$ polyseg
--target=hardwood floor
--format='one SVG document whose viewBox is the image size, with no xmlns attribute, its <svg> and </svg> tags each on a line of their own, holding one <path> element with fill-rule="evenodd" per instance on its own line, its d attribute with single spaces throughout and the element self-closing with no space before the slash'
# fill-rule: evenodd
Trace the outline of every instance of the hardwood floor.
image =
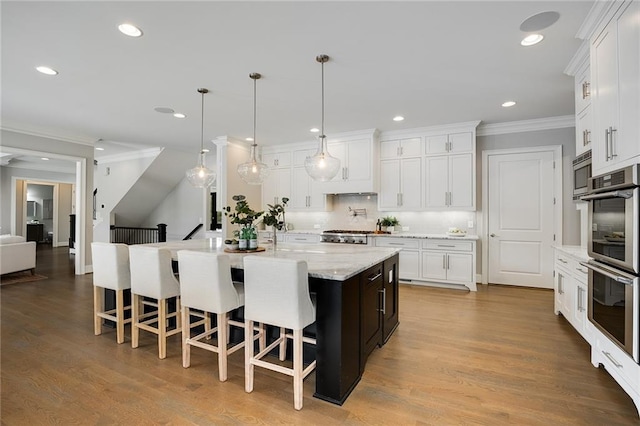
<svg viewBox="0 0 640 426">
<path fill-rule="evenodd" d="M 243 356 L 240 352 L 229 357 L 229 381 L 222 383 L 217 380 L 216 354 L 193 348 L 190 369 L 181 367 L 180 336 L 169 338 L 166 360 L 158 360 L 155 336 L 141 332 L 139 349 L 130 348 L 130 327 L 126 328 L 127 341 L 117 346 L 114 330 L 106 329 L 101 336 L 93 336 L 92 307 L 92 275 L 73 276 L 73 260 L 64 248 L 52 249 L 44 247 L 38 249 L 37 272 L 50 279 L 1 287 L 1 419 L 3 425 L 78 424 L 349 424 L 438 425 L 459 424 L 492 425 L 508 424 L 527 425 L 621 425 L 640 423 L 634 403 L 605 371 L 591 366 L 589 346 L 563 318 L 554 314 L 552 291 L 502 286 L 479 286 L 477 293 L 406 285 L 400 287 L 400 326 L 386 346 L 375 350 L 369 358 L 363 378 L 342 408 L 313 398 L 314 374 L 304 384 L 304 408 L 299 412 L 293 409 L 292 384 L 290 378 L 258 369 L 253 394 L 244 393 Z"/>
</svg>

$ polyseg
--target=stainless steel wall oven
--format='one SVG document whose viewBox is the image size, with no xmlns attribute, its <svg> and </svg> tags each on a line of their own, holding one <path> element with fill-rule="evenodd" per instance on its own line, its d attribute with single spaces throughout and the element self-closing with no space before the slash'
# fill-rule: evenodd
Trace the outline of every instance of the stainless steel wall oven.
<svg viewBox="0 0 640 426">
<path fill-rule="evenodd" d="M 594 177 L 589 180 L 589 194 L 581 198 L 589 202 L 588 216 L 589 222 L 588 255 L 594 259 L 582 264 L 589 269 L 588 294 L 588 317 L 591 323 L 605 335 L 630 355 L 636 363 L 640 363 L 640 260 L 639 251 L 640 229 L 640 165 L 634 165 L 617 171 Z"/>
</svg>

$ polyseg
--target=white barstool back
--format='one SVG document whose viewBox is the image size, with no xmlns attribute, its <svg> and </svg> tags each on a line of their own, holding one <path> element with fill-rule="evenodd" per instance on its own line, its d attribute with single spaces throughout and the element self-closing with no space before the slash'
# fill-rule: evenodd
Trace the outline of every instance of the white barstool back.
<svg viewBox="0 0 640 426">
<path fill-rule="evenodd" d="M 245 256 L 244 261 L 244 272 L 245 288 L 252 287 L 245 293 L 245 316 L 255 321 L 292 329 L 302 329 L 315 321 L 315 309 L 310 298 L 308 282 L 308 269 L 306 261 L 256 256 Z"/>
<path fill-rule="evenodd" d="M 229 318 L 230 312 L 244 305 L 244 287 L 242 283 L 232 281 L 230 261 L 228 255 L 213 253 L 182 250 L 177 253 L 180 275 L 181 291 L 183 339 L 183 367 L 188 368 L 190 364 L 190 358 L 191 346 L 195 346 L 218 354 L 219 381 L 227 381 L 227 356 L 244 347 L 244 340 L 228 348 L 230 326 L 244 328 L 244 323 Z M 191 328 L 204 322 L 200 321 L 191 324 L 192 308 L 203 312 L 205 316 L 205 331 L 191 338 Z M 217 314 L 216 327 L 211 330 L 210 313 Z M 206 342 L 217 332 L 217 343 Z"/>
<path fill-rule="evenodd" d="M 178 260 L 181 288 L 181 305 L 213 313 L 226 313 L 244 305 L 244 285 L 232 281 L 229 256 L 214 253 L 180 250 L 178 254 Z"/>
<path fill-rule="evenodd" d="M 94 289 L 94 335 L 100 335 L 102 331 L 102 319 L 106 319 L 116 323 L 117 344 L 124 343 L 124 324 L 131 322 L 131 319 L 124 320 L 124 311 L 131 309 L 130 305 L 124 307 L 124 291 L 131 288 L 131 282 L 129 256 L 128 246 L 124 244 L 116 244 L 100 242 L 92 242 L 91 246 L 92 250 L 93 281 Z M 104 305 L 104 289 L 115 290 L 116 309 L 105 310 Z"/>
<path fill-rule="evenodd" d="M 169 250 L 160 248 L 141 245 L 133 245 L 129 247 L 131 275 L 132 311 L 132 348 L 137 348 L 139 343 L 139 330 L 141 329 L 158 335 L 158 347 L 160 360 L 166 358 L 166 341 L 168 337 L 182 332 L 180 310 L 180 285 L 173 273 L 171 254 Z M 145 298 L 157 299 L 157 311 L 144 313 L 141 309 Z M 174 312 L 168 314 L 167 301 L 176 297 L 176 307 Z M 168 319 L 176 316 L 176 325 L 175 329 L 169 329 Z"/>
<path fill-rule="evenodd" d="M 129 247 L 131 267 L 131 287 L 133 293 L 156 299 L 165 299 L 178 296 L 180 295 L 180 285 L 173 272 L 171 254 L 170 250 L 140 245 L 133 245 Z"/>
<path fill-rule="evenodd" d="M 294 387 L 294 408 L 299 411 L 303 405 L 303 379 L 315 369 L 316 364 L 315 360 L 304 369 L 303 362 L 303 342 L 316 344 L 315 339 L 303 336 L 303 328 L 315 322 L 315 308 L 310 298 L 308 286 L 308 269 L 306 261 L 262 256 L 245 256 L 244 261 L 245 305 L 245 391 L 251 393 L 253 389 L 254 367 L 257 366 L 292 376 Z M 265 348 L 261 346 L 258 354 L 254 354 L 253 335 L 254 321 L 261 322 L 262 330 L 265 323 L 280 327 L 280 336 Z M 293 366 L 290 368 L 262 359 L 278 346 L 281 361 L 285 361 L 286 343 L 288 338 L 293 340 Z M 291 334 L 286 334 L 286 329 L 293 329 Z"/>
</svg>

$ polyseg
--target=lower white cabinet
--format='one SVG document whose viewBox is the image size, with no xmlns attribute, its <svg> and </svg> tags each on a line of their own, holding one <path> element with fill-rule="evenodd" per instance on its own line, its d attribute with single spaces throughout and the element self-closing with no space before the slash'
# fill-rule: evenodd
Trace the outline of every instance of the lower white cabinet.
<svg viewBox="0 0 640 426">
<path fill-rule="evenodd" d="M 476 291 L 475 273 L 476 257 L 476 241 L 467 239 L 463 241 L 441 238 L 389 237 L 374 237 L 375 245 L 379 247 L 389 247 L 402 248 L 400 255 L 399 278 L 405 281 L 409 281 L 414 284 L 423 284 L 434 283 L 460 285 L 466 286 L 472 291 Z"/>
<path fill-rule="evenodd" d="M 580 264 L 581 259 L 557 248 L 555 252 L 554 279 L 554 311 L 556 315 L 561 313 L 588 343 L 593 344 L 593 338 L 590 329 L 587 325 L 588 320 L 587 315 L 587 289 L 588 273 L 587 269 Z"/>
<path fill-rule="evenodd" d="M 320 242 L 320 235 L 316 234 L 291 233 L 286 233 L 284 236 L 284 241 L 288 243 L 302 243 L 311 244 Z"/>
</svg>

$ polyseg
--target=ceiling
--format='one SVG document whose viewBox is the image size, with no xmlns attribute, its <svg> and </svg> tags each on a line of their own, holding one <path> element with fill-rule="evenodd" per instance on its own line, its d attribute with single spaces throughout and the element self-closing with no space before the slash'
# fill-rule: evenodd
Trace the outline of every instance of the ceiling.
<svg viewBox="0 0 640 426">
<path fill-rule="evenodd" d="M 318 1 L 279 2 L 263 1 L 193 2 L 1 1 L 2 68 L 2 127 L 100 144 L 107 149 L 96 153 L 98 157 L 144 146 L 162 146 L 197 153 L 201 138 L 201 98 L 196 89 L 203 86 L 211 90 L 205 99 L 204 141 L 225 135 L 243 140 L 253 134 L 253 82 L 248 75 L 254 71 L 264 75 L 257 83 L 257 144 L 266 145 L 314 140 L 309 128 L 321 126 L 321 67 L 314 57 L 324 53 L 332 58 L 325 65 L 325 134 L 374 128 L 385 131 L 477 120 L 487 124 L 574 114 L 573 79 L 562 73 L 581 43 L 575 36 L 593 1 L 540 1 L 340 2 Z M 540 31 L 546 38 L 536 46 L 522 47 L 520 25 L 526 18 L 544 11 L 557 11 L 561 16 L 556 23 Z M 135 39 L 122 35 L 116 27 L 125 21 L 141 27 L 144 36 Z M 165 106 L 188 116 L 182 120 L 153 110 Z M 60 72 L 55 76 L 43 75 L 34 68 L 45 64 Z M 507 99 L 518 103 L 509 109 L 500 106 Z M 391 120 L 396 114 L 406 117 L 401 123 Z"/>
</svg>

